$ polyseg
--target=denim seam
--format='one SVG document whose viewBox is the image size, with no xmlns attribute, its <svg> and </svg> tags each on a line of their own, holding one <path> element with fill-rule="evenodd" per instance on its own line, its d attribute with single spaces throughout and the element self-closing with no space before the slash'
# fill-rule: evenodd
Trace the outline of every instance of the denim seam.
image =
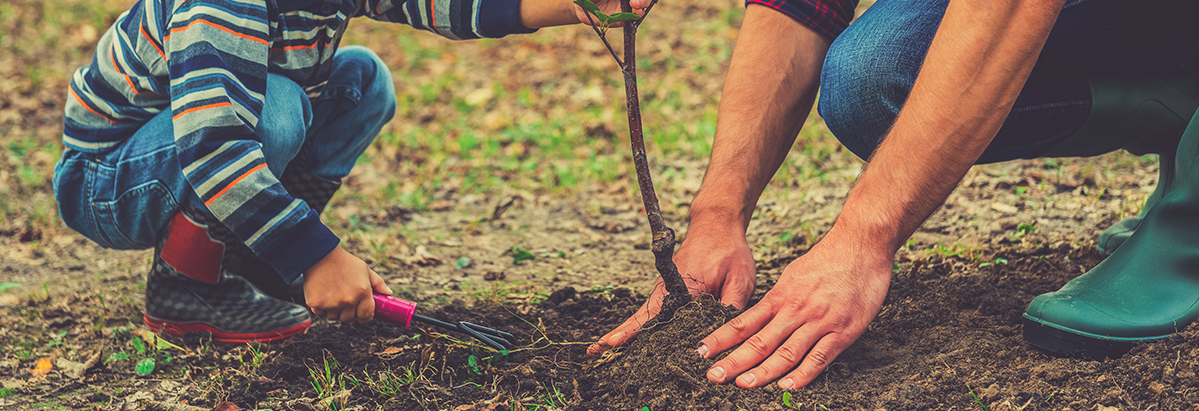
<svg viewBox="0 0 1199 411">
<path fill-rule="evenodd" d="M 126 244 L 116 244 L 109 234 L 109 240 L 113 245 L 132 246 L 136 246 L 136 240 L 130 237 L 130 234 L 125 232 L 116 215 L 119 208 L 119 203 L 130 198 L 134 198 L 152 192 L 158 192 L 164 200 L 169 204 L 172 209 L 178 207 L 178 203 L 170 192 L 160 180 L 151 180 L 125 191 L 119 195 L 114 200 L 95 203 L 98 216 L 104 216 L 106 223 L 110 223 L 115 235 L 119 235 Z M 110 233 L 105 231 L 106 235 Z"/>
<path fill-rule="evenodd" d="M 139 156 L 120 160 L 119 163 L 126 163 L 140 160 L 144 158 L 153 156 L 157 156 L 160 152 L 168 150 L 174 151 L 176 147 L 172 146 L 163 146 L 157 150 L 150 151 Z"/>
<path fill-rule="evenodd" d="M 1089 101 L 1078 100 L 1080 101 L 1064 102 L 1059 102 L 1035 106 L 1025 107 L 1017 109 L 1014 109 L 1010 112 L 1015 113 L 1021 113 L 1036 110 L 1048 108 L 1062 107 L 1067 106 L 1076 106 L 1085 105 L 1091 102 Z"/>
<path fill-rule="evenodd" d="M 1085 2 L 1089 0 L 1073 0 L 1063 6 L 1063 9 L 1067 8 L 1072 7 Z"/>
<path fill-rule="evenodd" d="M 100 219 L 98 207 L 99 202 L 96 199 L 96 181 L 100 166 L 99 162 L 94 159 L 86 159 L 85 184 L 85 191 L 87 198 L 87 208 L 86 213 L 87 223 L 92 232 L 96 236 L 102 239 L 109 244 L 101 244 L 106 246 L 114 244 L 112 240 L 105 231 L 100 226 Z"/>
</svg>

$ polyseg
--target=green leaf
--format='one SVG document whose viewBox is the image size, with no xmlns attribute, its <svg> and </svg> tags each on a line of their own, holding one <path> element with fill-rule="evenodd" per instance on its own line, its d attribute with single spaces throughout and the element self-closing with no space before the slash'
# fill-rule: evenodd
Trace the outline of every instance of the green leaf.
<svg viewBox="0 0 1199 411">
<path fill-rule="evenodd" d="M 183 349 L 183 348 L 169 342 L 160 337 L 155 338 L 155 345 L 156 349 L 160 350 L 169 349 L 174 349 L 182 351 L 187 351 Z"/>
<path fill-rule="evenodd" d="M 125 360 L 131 358 L 129 354 L 122 352 L 116 352 L 111 354 L 105 359 L 104 363 L 107 364 L 114 361 L 118 361 Z"/>
<path fill-rule="evenodd" d="M 589 0 L 576 0 L 575 3 L 585 10 L 592 13 L 600 11 L 598 6 Z"/>
<path fill-rule="evenodd" d="M 783 393 L 782 397 L 782 401 L 785 406 L 789 408 L 794 408 L 792 402 L 792 393 L 788 391 Z"/>
<path fill-rule="evenodd" d="M 996 258 L 995 263 L 998 264 L 1008 264 L 1008 260 L 1003 258 Z"/>
<path fill-rule="evenodd" d="M 136 363 L 135 369 L 136 373 L 140 376 L 144 376 L 149 374 L 153 372 L 156 364 L 154 358 L 144 358 Z"/>
<path fill-rule="evenodd" d="M 611 20 L 610 16 L 600 11 L 599 7 L 589 0 L 578 0 L 574 2 L 586 11 L 590 13 L 596 17 L 599 23 L 607 23 Z"/>
<path fill-rule="evenodd" d="M 144 342 L 140 337 L 136 336 L 132 336 L 131 341 L 135 349 L 139 355 L 144 355 L 146 351 L 146 346 Z"/>
<path fill-rule="evenodd" d="M 4 283 L 0 284 L 0 292 L 6 291 L 10 289 L 17 288 L 21 287 L 21 285 L 17 283 L 7 282 L 9 283 Z"/>
<path fill-rule="evenodd" d="M 472 260 L 468 257 L 462 257 L 457 260 L 456 264 L 456 268 L 459 269 L 463 269 L 468 267 L 472 264 Z"/>
<path fill-rule="evenodd" d="M 631 21 L 640 18 L 638 14 L 630 13 L 623 12 L 621 13 L 617 13 L 609 16 L 611 22 L 616 22 Z"/>
<path fill-rule="evenodd" d="M 470 355 L 468 358 L 468 371 L 472 374 L 479 376 L 483 375 L 483 374 L 479 366 L 478 358 L 474 355 Z"/>
<path fill-rule="evenodd" d="M 514 246 L 511 250 L 513 254 L 513 262 L 518 263 L 524 261 L 532 260 L 536 258 L 534 254 L 526 250 L 519 246 Z"/>
</svg>

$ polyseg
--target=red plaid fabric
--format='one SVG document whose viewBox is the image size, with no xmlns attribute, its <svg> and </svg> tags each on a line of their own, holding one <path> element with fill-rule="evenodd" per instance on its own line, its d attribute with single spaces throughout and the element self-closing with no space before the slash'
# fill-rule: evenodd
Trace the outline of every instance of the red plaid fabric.
<svg viewBox="0 0 1199 411">
<path fill-rule="evenodd" d="M 819 33 L 834 38 L 847 28 L 854 15 L 854 11 L 857 5 L 858 0 L 747 0 L 746 5 L 757 4 L 772 8 L 789 16 Z"/>
</svg>

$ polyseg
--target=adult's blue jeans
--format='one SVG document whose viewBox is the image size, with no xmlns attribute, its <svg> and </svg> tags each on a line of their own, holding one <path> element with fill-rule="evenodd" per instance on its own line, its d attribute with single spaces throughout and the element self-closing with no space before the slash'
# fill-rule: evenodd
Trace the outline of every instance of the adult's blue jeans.
<svg viewBox="0 0 1199 411">
<path fill-rule="evenodd" d="M 998 134 L 979 159 L 979 164 L 1040 156 L 1080 128 L 1090 113 L 1091 101 L 1088 76 L 1115 76 L 1119 77 L 1199 75 L 1199 2 L 1188 0 L 1072 0 L 1064 6 L 1028 80 Z M 867 160 L 886 134 L 906 100 L 948 4 L 948 0 L 878 0 L 832 43 L 822 71 L 819 111 L 832 133 L 853 153 Z"/>
<path fill-rule="evenodd" d="M 67 225 L 104 247 L 120 249 L 141 249 L 153 247 L 159 234 L 185 200 L 202 205 L 182 173 L 175 150 L 172 115 L 168 108 L 151 119 L 132 136 L 110 152 L 95 155 L 67 149 L 55 169 L 54 184 L 60 215 Z M 376 54 L 363 47 L 352 46 L 340 48 L 334 58 L 333 70 L 321 96 L 311 101 L 300 85 L 281 75 L 268 74 L 264 108 L 255 131 L 261 143 L 268 169 L 278 178 L 302 149 L 311 156 L 305 171 L 317 177 L 337 182 L 349 173 L 357 160 L 395 113 L 395 89 L 389 70 Z"/>
</svg>

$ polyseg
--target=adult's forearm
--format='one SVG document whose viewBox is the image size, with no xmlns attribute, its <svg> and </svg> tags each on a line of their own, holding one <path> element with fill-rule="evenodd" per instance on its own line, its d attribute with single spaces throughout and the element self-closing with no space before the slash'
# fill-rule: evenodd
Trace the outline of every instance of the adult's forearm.
<svg viewBox="0 0 1199 411">
<path fill-rule="evenodd" d="M 837 239 L 847 239 L 861 246 L 869 243 L 869 250 L 891 254 L 941 205 L 998 132 L 1028 76 L 1063 4 L 1063 0 L 1041 1 L 952 0 L 907 101 L 891 130 L 872 158 L 866 171 L 859 179 L 829 237 Z"/>
<path fill-rule="evenodd" d="M 718 116 L 718 124 L 708 170 L 701 189 L 692 206 L 692 225 L 708 220 L 739 221 L 743 227 L 747 225 L 760 195 L 785 158 L 814 103 L 819 83 L 820 70 L 831 40 L 818 34 L 787 16 L 767 7 L 750 5 L 747 9 L 724 88 Z"/>
</svg>

